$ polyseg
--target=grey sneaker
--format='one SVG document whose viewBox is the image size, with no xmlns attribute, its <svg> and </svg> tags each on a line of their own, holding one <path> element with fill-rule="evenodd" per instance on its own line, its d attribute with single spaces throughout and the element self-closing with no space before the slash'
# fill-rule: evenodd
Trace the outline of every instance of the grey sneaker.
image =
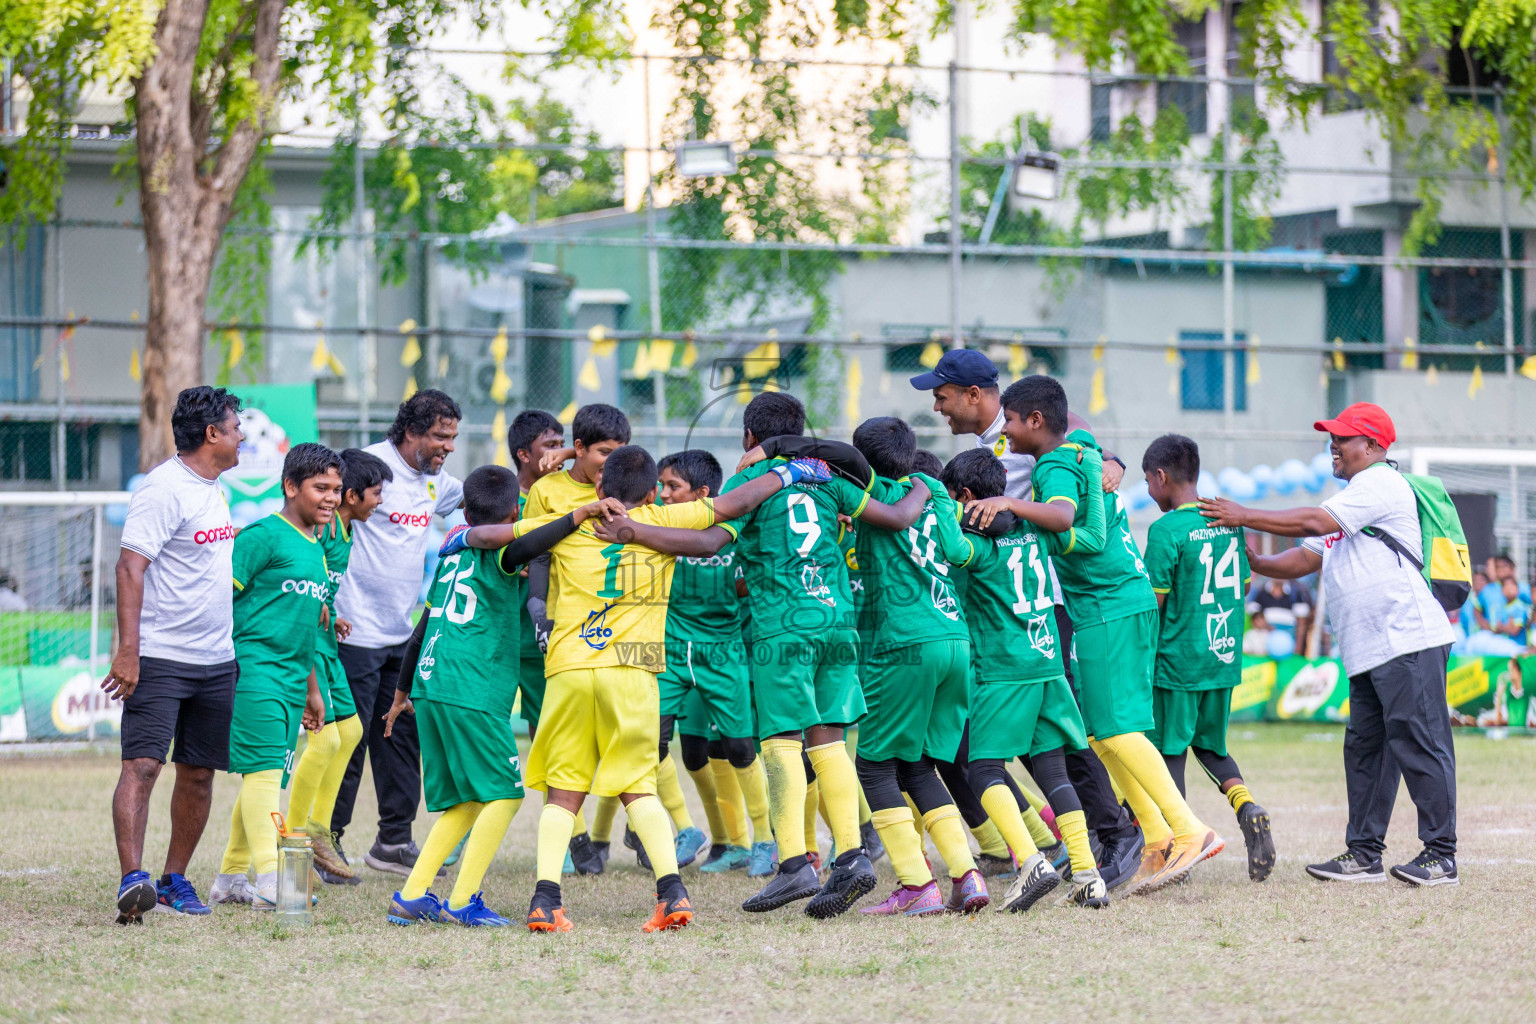
<svg viewBox="0 0 1536 1024">
<path fill-rule="evenodd" d="M 1351 851 L 1346 852 L 1328 861 L 1307 865 L 1306 870 L 1309 875 L 1320 880 L 1354 883 L 1369 883 L 1384 882 L 1386 877 L 1380 858 L 1366 859 L 1366 855 Z"/>
<path fill-rule="evenodd" d="M 1416 886 L 1427 887 L 1442 885 L 1459 885 L 1459 878 L 1456 865 L 1453 858 L 1434 853 L 1426 849 L 1410 863 L 1396 866 L 1390 869 L 1391 875 L 1399 880 Z"/>
<path fill-rule="evenodd" d="M 242 873 L 217 874 L 210 892 L 209 904 L 243 904 L 248 905 L 252 903 L 255 890 L 246 874 Z"/>
<path fill-rule="evenodd" d="M 374 870 L 406 876 L 409 876 L 420 854 L 419 849 L 414 841 L 401 844 L 386 844 L 376 841 L 363 858 L 365 864 Z M 437 874 L 438 878 L 446 877 L 446 869 L 439 867 Z"/>
</svg>

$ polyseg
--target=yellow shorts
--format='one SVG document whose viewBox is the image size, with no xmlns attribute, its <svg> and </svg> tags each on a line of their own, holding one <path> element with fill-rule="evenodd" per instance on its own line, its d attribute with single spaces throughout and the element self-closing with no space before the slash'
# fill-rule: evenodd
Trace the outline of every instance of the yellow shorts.
<svg viewBox="0 0 1536 1024">
<path fill-rule="evenodd" d="M 524 774 L 526 787 L 544 790 L 552 788 L 612 797 L 625 793 L 655 794 L 659 737 L 659 695 L 656 674 L 629 665 L 608 668 L 569 670 L 548 676 L 538 730 L 528 757 Z"/>
</svg>

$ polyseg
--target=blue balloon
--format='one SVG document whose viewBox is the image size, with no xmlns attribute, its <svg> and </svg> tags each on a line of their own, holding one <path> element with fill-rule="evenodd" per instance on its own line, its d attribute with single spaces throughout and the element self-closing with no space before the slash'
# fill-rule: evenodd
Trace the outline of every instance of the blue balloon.
<svg viewBox="0 0 1536 1024">
<path fill-rule="evenodd" d="M 1208 470 L 1202 470 L 1197 479 L 1197 492 L 1202 495 L 1213 497 L 1217 495 L 1218 489 L 1218 484 L 1216 479 Z"/>
<path fill-rule="evenodd" d="M 1286 481 L 1293 487 L 1303 485 L 1310 474 L 1309 466 L 1298 459 L 1292 458 L 1283 462 L 1277 471 L 1278 475 Z"/>
<path fill-rule="evenodd" d="M 1237 501 L 1245 501 L 1252 500 L 1258 496 L 1258 488 L 1252 478 L 1235 467 L 1226 467 L 1217 476 L 1217 482 L 1223 492 L 1229 497 Z"/>
<path fill-rule="evenodd" d="M 1308 465 L 1314 473 L 1321 476 L 1324 480 L 1333 479 L 1332 458 L 1328 451 L 1323 451 L 1314 456 Z"/>
<path fill-rule="evenodd" d="M 1266 649 L 1268 656 L 1275 659 L 1283 659 L 1295 653 L 1295 639 L 1293 634 L 1286 630 L 1276 629 L 1269 632 Z"/>
<path fill-rule="evenodd" d="M 1275 471 L 1266 464 L 1259 464 L 1250 471 L 1249 476 L 1253 482 L 1258 496 L 1262 496 L 1268 489 L 1277 488 L 1280 481 Z"/>
<path fill-rule="evenodd" d="M 1124 499 L 1132 512 L 1138 511 L 1153 503 L 1147 484 L 1142 482 L 1129 489 L 1124 495 Z"/>
<path fill-rule="evenodd" d="M 130 492 L 135 492 L 141 485 L 146 477 L 145 473 L 136 473 L 128 479 L 125 489 Z"/>
<path fill-rule="evenodd" d="M 1329 479 L 1327 475 L 1323 474 L 1319 474 L 1309 468 L 1307 480 L 1303 483 L 1307 491 L 1314 494 L 1321 492 Z"/>
</svg>

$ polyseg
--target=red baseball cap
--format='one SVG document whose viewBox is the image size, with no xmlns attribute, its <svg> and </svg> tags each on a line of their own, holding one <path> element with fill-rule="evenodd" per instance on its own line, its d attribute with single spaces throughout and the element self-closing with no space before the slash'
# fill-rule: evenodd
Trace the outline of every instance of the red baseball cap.
<svg viewBox="0 0 1536 1024">
<path fill-rule="evenodd" d="M 1335 419 L 1315 421 L 1314 429 L 1343 437 L 1364 436 L 1376 441 L 1386 449 L 1396 440 L 1395 428 L 1389 415 L 1380 407 L 1371 403 L 1360 402 L 1348 406 Z"/>
</svg>

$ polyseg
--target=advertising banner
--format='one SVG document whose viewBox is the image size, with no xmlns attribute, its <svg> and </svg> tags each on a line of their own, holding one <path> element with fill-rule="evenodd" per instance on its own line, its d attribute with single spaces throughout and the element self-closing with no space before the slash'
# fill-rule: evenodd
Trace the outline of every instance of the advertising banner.
<svg viewBox="0 0 1536 1024">
<path fill-rule="evenodd" d="M 248 385 L 237 389 L 243 405 L 240 420 L 245 439 L 241 446 L 239 466 L 221 475 L 221 481 L 228 495 L 232 523 L 242 527 L 282 507 L 281 471 L 284 459 L 292 445 L 318 440 L 315 388 L 312 382 L 292 385 Z"/>
</svg>

